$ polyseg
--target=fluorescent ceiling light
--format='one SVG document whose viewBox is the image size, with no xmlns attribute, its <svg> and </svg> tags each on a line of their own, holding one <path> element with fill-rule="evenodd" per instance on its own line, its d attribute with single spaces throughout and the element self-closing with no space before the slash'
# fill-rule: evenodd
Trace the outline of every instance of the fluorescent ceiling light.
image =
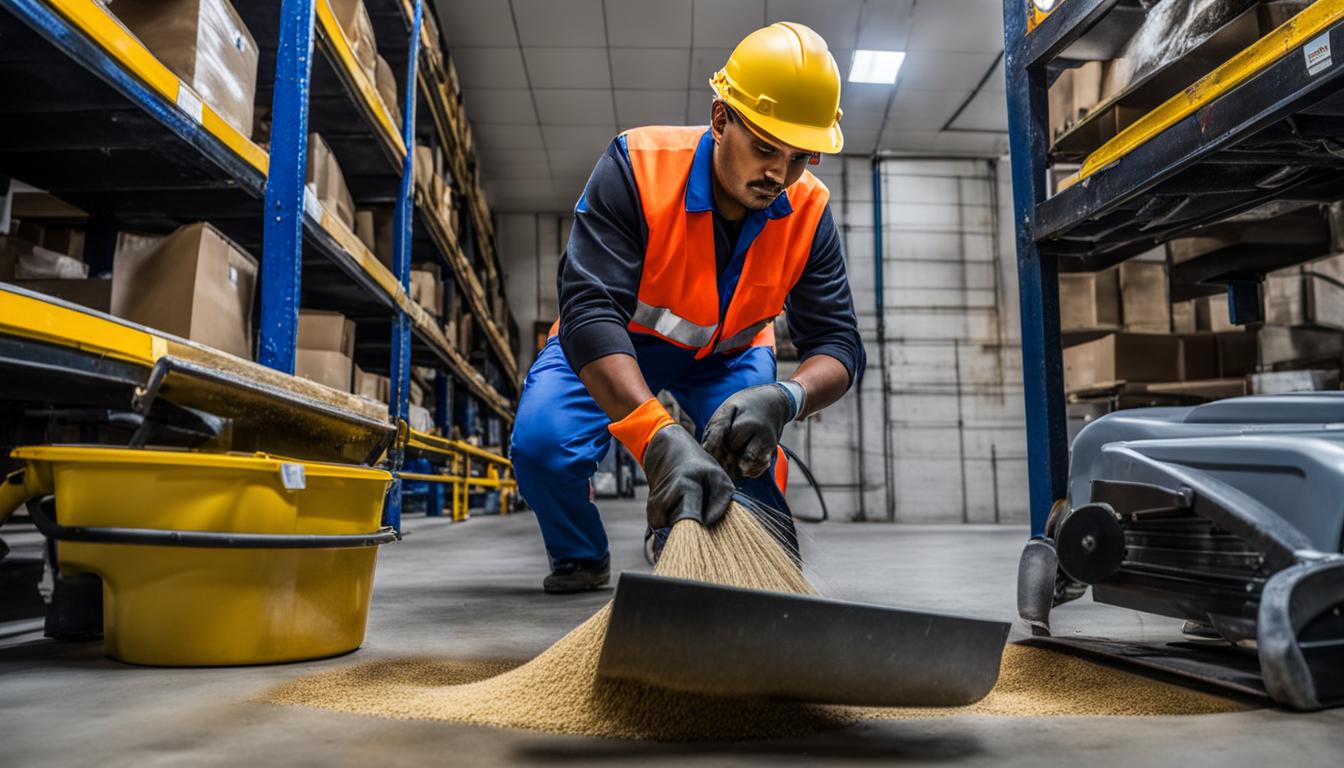
<svg viewBox="0 0 1344 768">
<path fill-rule="evenodd" d="M 894 84 L 906 53 L 898 51 L 855 50 L 852 65 L 848 78 L 848 82 L 859 83 Z"/>
</svg>

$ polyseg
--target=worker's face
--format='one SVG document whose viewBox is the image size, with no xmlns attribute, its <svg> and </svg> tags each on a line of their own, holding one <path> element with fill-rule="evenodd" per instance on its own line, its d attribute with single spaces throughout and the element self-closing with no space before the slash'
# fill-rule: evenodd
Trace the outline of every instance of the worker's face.
<svg viewBox="0 0 1344 768">
<path fill-rule="evenodd" d="M 711 127 L 717 146 L 714 158 L 714 165 L 719 186 L 730 196 L 750 211 L 765 209 L 789 186 L 798 180 L 808 165 L 811 153 L 774 140 L 762 131 L 746 125 L 740 115 L 730 116 L 727 107 L 721 102 L 714 102 Z"/>
</svg>

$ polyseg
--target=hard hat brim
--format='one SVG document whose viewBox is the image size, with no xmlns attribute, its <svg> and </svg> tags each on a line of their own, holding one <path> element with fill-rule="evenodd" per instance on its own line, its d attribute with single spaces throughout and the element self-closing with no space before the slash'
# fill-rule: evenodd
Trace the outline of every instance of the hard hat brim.
<svg viewBox="0 0 1344 768">
<path fill-rule="evenodd" d="M 804 151 L 826 154 L 836 154 L 842 151 L 844 142 L 843 134 L 838 123 L 826 127 L 796 124 L 741 108 L 728 102 L 741 115 L 755 126 L 780 142 Z"/>
</svg>

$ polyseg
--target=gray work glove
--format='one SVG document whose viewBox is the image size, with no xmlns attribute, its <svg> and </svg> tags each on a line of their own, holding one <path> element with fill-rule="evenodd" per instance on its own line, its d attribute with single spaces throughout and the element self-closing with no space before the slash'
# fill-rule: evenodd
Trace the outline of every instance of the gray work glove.
<svg viewBox="0 0 1344 768">
<path fill-rule="evenodd" d="M 654 529 L 666 528 L 682 519 L 691 518 L 709 527 L 715 524 L 726 514 L 736 487 L 724 470 L 685 429 L 678 425 L 670 425 L 657 431 L 646 448 L 643 465 L 650 487 L 647 511 L 648 525 Z"/>
<path fill-rule="evenodd" d="M 786 384 L 772 383 L 755 386 L 737 392 L 724 401 L 709 419 L 703 433 L 703 446 L 734 478 L 756 478 L 766 471 L 779 443 L 785 425 L 795 417 L 801 408 L 801 386 L 794 381 Z M 784 386 L 797 387 L 792 396 Z"/>
</svg>

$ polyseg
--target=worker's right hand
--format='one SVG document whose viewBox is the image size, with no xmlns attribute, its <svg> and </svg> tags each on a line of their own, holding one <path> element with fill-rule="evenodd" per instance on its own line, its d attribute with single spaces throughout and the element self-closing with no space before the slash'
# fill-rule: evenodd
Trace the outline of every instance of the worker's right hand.
<svg viewBox="0 0 1344 768">
<path fill-rule="evenodd" d="M 681 426 L 673 424 L 659 429 L 650 440 L 644 455 L 643 466 L 648 479 L 650 491 L 647 507 L 648 525 L 654 529 L 666 528 L 680 520 L 690 518 L 708 526 L 714 525 L 725 515 L 736 487 L 722 466 Z"/>
</svg>

